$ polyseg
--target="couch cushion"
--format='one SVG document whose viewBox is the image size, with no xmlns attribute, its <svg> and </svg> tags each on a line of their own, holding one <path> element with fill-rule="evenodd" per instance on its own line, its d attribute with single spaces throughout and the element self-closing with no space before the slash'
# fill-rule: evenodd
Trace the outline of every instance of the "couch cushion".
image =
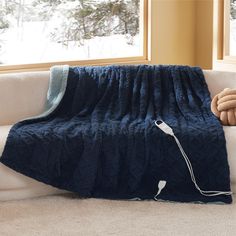
<svg viewBox="0 0 236 236">
<path fill-rule="evenodd" d="M 0 156 L 1 156 L 5 145 L 8 134 L 12 126 L 10 125 L 6 126 L 0 126 Z"/>
<path fill-rule="evenodd" d="M 226 139 L 227 150 L 228 154 L 228 160 L 230 168 L 230 172 L 232 187 L 233 192 L 236 193 L 236 126 L 224 126 L 224 130 Z"/>
<path fill-rule="evenodd" d="M 32 197 L 36 197 L 41 196 L 53 194 L 65 193 L 67 191 L 61 190 L 60 190 L 51 186 L 39 182 L 33 179 L 23 175 L 11 169 L 4 165 L 5 164 L 0 163 L 0 201 L 10 200 L 21 199 Z M 4 148 L 9 131 L 12 126 L 0 126 L 0 156 L 1 156 Z"/>
</svg>

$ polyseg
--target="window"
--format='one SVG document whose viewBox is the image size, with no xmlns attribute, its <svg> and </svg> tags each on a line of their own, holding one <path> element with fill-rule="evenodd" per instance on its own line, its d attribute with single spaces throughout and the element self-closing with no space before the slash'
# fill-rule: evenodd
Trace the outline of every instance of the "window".
<svg viewBox="0 0 236 236">
<path fill-rule="evenodd" d="M 120 58 L 146 59 L 147 29 L 147 0 L 0 0 L 0 64 L 4 66 L 9 65 L 14 65 L 74 61 Z"/>
<path fill-rule="evenodd" d="M 221 70 L 236 71 L 236 66 L 235 68 L 236 60 L 236 17 L 235 19 L 236 13 L 236 0 L 215 0 L 213 5 L 214 9 L 213 33 L 213 69 L 217 70 Z"/>
<path fill-rule="evenodd" d="M 235 56 L 236 56 L 236 0 L 225 0 L 224 3 L 224 57 Z"/>
<path fill-rule="evenodd" d="M 229 34 L 228 41 L 229 39 L 228 46 L 229 44 L 228 53 L 229 55 L 236 56 L 236 1 L 234 0 L 230 0 L 229 2 L 230 6 L 229 7 L 230 11 L 229 18 Z"/>
<path fill-rule="evenodd" d="M 224 2 L 223 9 L 224 7 L 223 14 L 224 16 L 222 20 L 224 21 L 223 28 L 223 54 L 223 58 L 221 59 L 225 59 L 228 60 L 228 59 L 232 60 L 236 59 L 236 0 L 224 0 Z"/>
</svg>

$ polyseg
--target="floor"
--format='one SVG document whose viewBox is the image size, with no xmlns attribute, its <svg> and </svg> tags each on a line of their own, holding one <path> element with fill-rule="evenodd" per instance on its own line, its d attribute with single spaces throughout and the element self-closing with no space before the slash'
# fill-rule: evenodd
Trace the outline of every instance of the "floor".
<svg viewBox="0 0 236 236">
<path fill-rule="evenodd" d="M 169 203 L 150 201 L 117 201 L 90 199 L 80 199 L 72 194 L 63 194 L 65 195 L 51 196 L 18 201 L 0 202 L 0 236 L 22 236 L 42 236 L 52 235 L 61 236 L 71 236 L 75 235 L 84 236 L 108 235 L 135 236 L 169 235 L 178 236 L 204 235 L 211 236 L 232 236 L 236 235 L 236 204 L 226 205 L 217 205 L 189 204 Z"/>
</svg>

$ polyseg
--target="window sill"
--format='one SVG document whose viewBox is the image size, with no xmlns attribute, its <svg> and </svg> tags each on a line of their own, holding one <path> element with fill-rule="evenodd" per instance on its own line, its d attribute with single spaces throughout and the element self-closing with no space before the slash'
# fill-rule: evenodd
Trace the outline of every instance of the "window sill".
<svg viewBox="0 0 236 236">
<path fill-rule="evenodd" d="M 226 58 L 222 60 L 215 60 L 213 63 L 213 69 L 216 70 L 225 71 L 229 71 L 236 72 L 236 59 L 235 59 L 231 57 L 230 58 Z"/>
<path fill-rule="evenodd" d="M 42 71 L 48 71 L 52 66 L 56 65 L 60 65 L 81 66 L 100 66 L 104 65 L 121 64 L 150 64 L 150 60 L 149 60 L 144 57 L 130 57 L 128 58 L 124 58 L 104 59 L 89 60 L 73 61 L 63 61 L 57 62 L 41 63 L 33 64 L 13 65 L 0 65 L 0 74 L 11 73 L 25 72 Z"/>
</svg>

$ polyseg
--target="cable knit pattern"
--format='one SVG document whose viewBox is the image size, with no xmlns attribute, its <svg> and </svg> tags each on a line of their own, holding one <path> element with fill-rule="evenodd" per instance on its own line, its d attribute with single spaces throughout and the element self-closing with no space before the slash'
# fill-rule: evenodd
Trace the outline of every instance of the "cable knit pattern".
<svg viewBox="0 0 236 236">
<path fill-rule="evenodd" d="M 236 89 L 231 89 L 227 88 L 225 89 L 214 97 L 211 103 L 211 109 L 213 113 L 217 116 L 223 125 L 227 125 L 234 126 L 236 125 Z"/>
<path fill-rule="evenodd" d="M 157 128 L 153 122 L 157 119 L 161 119 L 171 126 L 179 139 L 192 164 L 198 184 L 203 190 L 230 191 L 229 167 L 227 160 L 224 132 L 218 120 L 212 113 L 210 109 L 210 95 L 201 69 L 184 66 L 155 66 L 141 65 L 137 66 L 74 67 L 70 68 L 66 92 L 58 108 L 46 117 L 19 122 L 11 130 L 1 160 L 5 164 L 15 170 L 48 184 L 71 191 L 77 192 L 80 196 L 117 199 L 153 199 L 158 190 L 158 184 L 160 180 L 166 180 L 166 186 L 156 198 L 164 200 L 187 202 L 220 202 L 231 203 L 231 196 L 204 197 L 198 192 L 192 182 L 185 162 L 173 138 L 167 135 Z"/>
</svg>

